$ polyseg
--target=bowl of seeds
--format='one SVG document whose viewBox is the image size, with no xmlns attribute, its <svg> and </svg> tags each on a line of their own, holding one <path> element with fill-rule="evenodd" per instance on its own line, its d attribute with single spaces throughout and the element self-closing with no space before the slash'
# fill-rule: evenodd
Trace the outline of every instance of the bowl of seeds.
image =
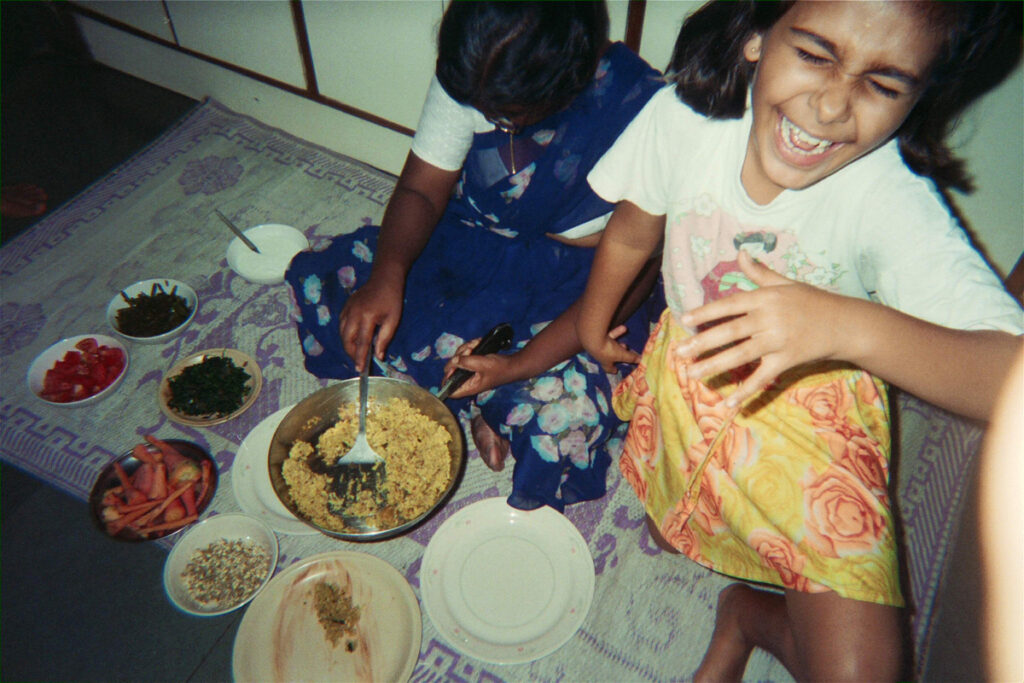
<svg viewBox="0 0 1024 683">
<path fill-rule="evenodd" d="M 228 513 L 212 516 L 194 526 L 175 544 L 164 565 L 163 579 L 165 591 L 171 602 L 182 611 L 196 616 L 216 616 L 235 610 L 252 600 L 269 581 L 276 567 L 278 555 L 278 542 L 272 529 L 259 519 L 240 513 Z"/>
</svg>

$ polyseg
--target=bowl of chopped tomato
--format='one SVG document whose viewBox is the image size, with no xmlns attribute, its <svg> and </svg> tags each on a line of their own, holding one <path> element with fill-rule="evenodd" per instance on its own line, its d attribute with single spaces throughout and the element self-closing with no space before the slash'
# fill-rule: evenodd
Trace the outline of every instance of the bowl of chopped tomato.
<svg viewBox="0 0 1024 683">
<path fill-rule="evenodd" d="M 129 363 L 127 348 L 120 341 L 109 336 L 98 334 L 86 334 L 60 340 L 41 353 L 29 367 L 27 382 L 30 390 L 41 400 L 50 405 L 62 407 L 77 407 L 94 404 L 113 393 L 126 375 Z"/>
</svg>

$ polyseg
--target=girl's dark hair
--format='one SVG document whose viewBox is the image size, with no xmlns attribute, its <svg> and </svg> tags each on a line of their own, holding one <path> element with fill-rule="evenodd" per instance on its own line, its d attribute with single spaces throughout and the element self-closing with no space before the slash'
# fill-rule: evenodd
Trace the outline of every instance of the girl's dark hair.
<svg viewBox="0 0 1024 683">
<path fill-rule="evenodd" d="M 564 108 L 592 81 L 601 52 L 608 40 L 609 21 L 605 2 L 487 2 L 452 0 L 440 26 L 436 74 L 441 85 L 453 99 L 472 106 L 489 115 L 526 115 L 539 118 Z"/>
<path fill-rule="evenodd" d="M 933 2 L 916 3 L 931 29 L 945 36 L 920 99 L 896 133 L 903 160 L 914 172 L 931 178 L 941 187 L 970 192 L 973 188 L 963 161 L 954 156 L 945 141 L 965 109 L 980 96 L 998 84 L 1018 65 L 1022 50 L 1022 2 Z M 740 2 L 714 0 L 687 17 L 677 39 L 667 78 L 676 84 L 677 95 L 694 110 L 714 118 L 740 118 L 744 113 L 747 91 L 756 66 L 743 57 L 743 47 L 754 33 L 766 33 L 794 3 L 747 0 Z"/>
</svg>

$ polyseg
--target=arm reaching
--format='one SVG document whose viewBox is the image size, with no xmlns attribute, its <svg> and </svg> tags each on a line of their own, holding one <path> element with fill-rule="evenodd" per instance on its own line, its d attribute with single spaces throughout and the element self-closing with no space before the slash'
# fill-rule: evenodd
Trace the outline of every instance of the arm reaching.
<svg viewBox="0 0 1024 683">
<path fill-rule="evenodd" d="M 609 332 L 626 293 L 646 267 L 656 273 L 655 264 L 648 263 L 660 244 L 663 236 L 665 217 L 649 214 L 628 201 L 622 201 L 617 206 L 603 234 L 596 253 L 585 292 L 581 298 L 576 327 L 580 343 L 607 371 L 614 372 L 616 362 L 636 363 L 639 359 L 637 353 L 617 342 Z"/>
<path fill-rule="evenodd" d="M 410 151 L 382 221 L 377 248 L 369 280 L 351 296 L 340 314 L 340 334 L 346 351 L 355 361 L 356 368 L 361 371 L 376 327 L 381 328 L 373 354 L 380 359 L 393 336 L 401 318 L 406 274 L 426 244 L 443 213 L 461 171 L 447 171 L 429 164 Z"/>
<path fill-rule="evenodd" d="M 752 361 L 761 361 L 759 366 L 728 400 L 737 406 L 769 384 L 778 375 L 794 366 L 818 360 L 846 360 L 936 405 L 972 418 L 988 419 L 1000 386 L 1022 341 L 1009 333 L 985 330 L 969 331 L 952 329 L 929 323 L 877 303 L 835 294 L 780 276 L 741 251 L 739 258 L 740 268 L 760 289 L 739 293 L 694 309 L 682 317 L 683 324 L 693 327 L 718 320 L 725 321 L 694 336 L 682 350 L 696 357 L 730 344 L 736 344 L 696 362 L 689 370 L 694 376 L 709 377 Z"/>
<path fill-rule="evenodd" d="M 581 311 L 588 292 L 595 286 L 613 285 L 614 292 L 594 294 L 593 302 L 602 306 L 601 315 L 608 316 L 594 327 L 601 330 L 598 336 L 612 348 L 613 359 L 599 359 L 607 371 L 614 372 L 614 362 L 636 362 L 639 356 L 614 340 L 626 331 L 622 325 L 609 332 L 609 327 L 626 321 L 649 295 L 658 275 L 658 264 L 650 258 L 661 242 L 664 216 L 650 216 L 631 204 L 617 207 L 601 238 L 601 246 L 607 240 L 638 240 L 631 253 L 637 260 L 626 268 L 620 268 L 615 255 L 606 256 L 604 260 L 615 272 L 610 274 L 600 267 L 602 246 L 598 247 L 585 294 L 534 337 L 524 348 L 513 354 L 470 355 L 475 342 L 465 344 L 451 360 L 446 368 L 446 378 L 458 366 L 476 373 L 451 395 L 456 398 L 475 394 L 503 384 L 536 376 L 577 353 L 585 346 L 578 332 Z M 610 281 L 621 276 L 621 281 Z"/>
</svg>

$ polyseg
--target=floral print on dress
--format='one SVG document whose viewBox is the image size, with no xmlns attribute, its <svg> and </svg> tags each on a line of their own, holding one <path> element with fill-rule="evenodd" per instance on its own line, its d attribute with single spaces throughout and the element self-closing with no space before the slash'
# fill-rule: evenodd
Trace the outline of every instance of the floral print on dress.
<svg viewBox="0 0 1024 683">
<path fill-rule="evenodd" d="M 307 334 L 302 340 L 303 351 L 310 356 L 320 356 L 324 351 L 322 346 L 312 334 Z"/>
<path fill-rule="evenodd" d="M 356 241 L 353 246 L 352 253 L 359 261 L 366 263 L 371 263 L 373 259 L 373 253 L 365 242 L 361 241 Z"/>
<path fill-rule="evenodd" d="M 178 180 L 186 196 L 200 192 L 207 195 L 211 195 L 233 186 L 237 183 L 243 172 L 243 167 L 238 162 L 236 157 L 223 158 L 211 155 L 202 159 L 188 161 Z"/>
<path fill-rule="evenodd" d="M 330 323 L 331 319 L 330 309 L 325 305 L 321 305 L 316 308 L 317 316 L 318 325 L 325 326 Z"/>
<path fill-rule="evenodd" d="M 552 463 L 558 462 L 559 458 L 559 451 L 557 443 L 554 438 L 548 435 L 535 435 L 531 437 L 531 444 L 533 448 L 540 456 L 545 461 Z"/>
<path fill-rule="evenodd" d="M 434 348 L 439 357 L 443 359 L 449 359 L 453 357 L 458 349 L 465 341 L 464 338 L 445 332 L 435 341 Z"/>
<path fill-rule="evenodd" d="M 734 577 L 809 592 L 831 590 L 846 598 L 898 606 L 902 604 L 894 528 L 888 493 L 890 441 L 887 404 L 881 382 L 862 371 L 824 362 L 789 371 L 774 386 L 736 415 L 725 407 L 725 399 L 740 381 L 731 375 L 713 385 L 689 377 L 685 369 L 692 360 L 678 352 L 690 335 L 668 310 L 649 340 L 636 370 L 615 390 L 613 405 L 620 417 L 630 421 L 619 468 L 666 539 L 680 551 L 701 564 Z"/>
<path fill-rule="evenodd" d="M 535 412 L 533 406 L 528 403 L 519 403 L 507 415 L 504 421 L 506 425 L 513 426 L 522 426 L 527 424 L 533 419 Z"/>
<path fill-rule="evenodd" d="M 506 203 L 510 203 L 521 198 L 523 194 L 529 186 L 536 168 L 536 163 L 532 163 L 509 178 L 512 187 L 508 190 L 501 192 L 501 195 L 504 199 Z"/>
<path fill-rule="evenodd" d="M 306 303 L 315 305 L 319 303 L 321 299 L 322 283 L 319 277 L 315 275 L 309 275 L 303 282 L 303 295 Z"/>
<path fill-rule="evenodd" d="M 349 290 L 353 289 L 356 283 L 356 276 L 355 269 L 351 266 L 344 266 L 337 270 L 338 283 L 345 289 Z"/>
</svg>

